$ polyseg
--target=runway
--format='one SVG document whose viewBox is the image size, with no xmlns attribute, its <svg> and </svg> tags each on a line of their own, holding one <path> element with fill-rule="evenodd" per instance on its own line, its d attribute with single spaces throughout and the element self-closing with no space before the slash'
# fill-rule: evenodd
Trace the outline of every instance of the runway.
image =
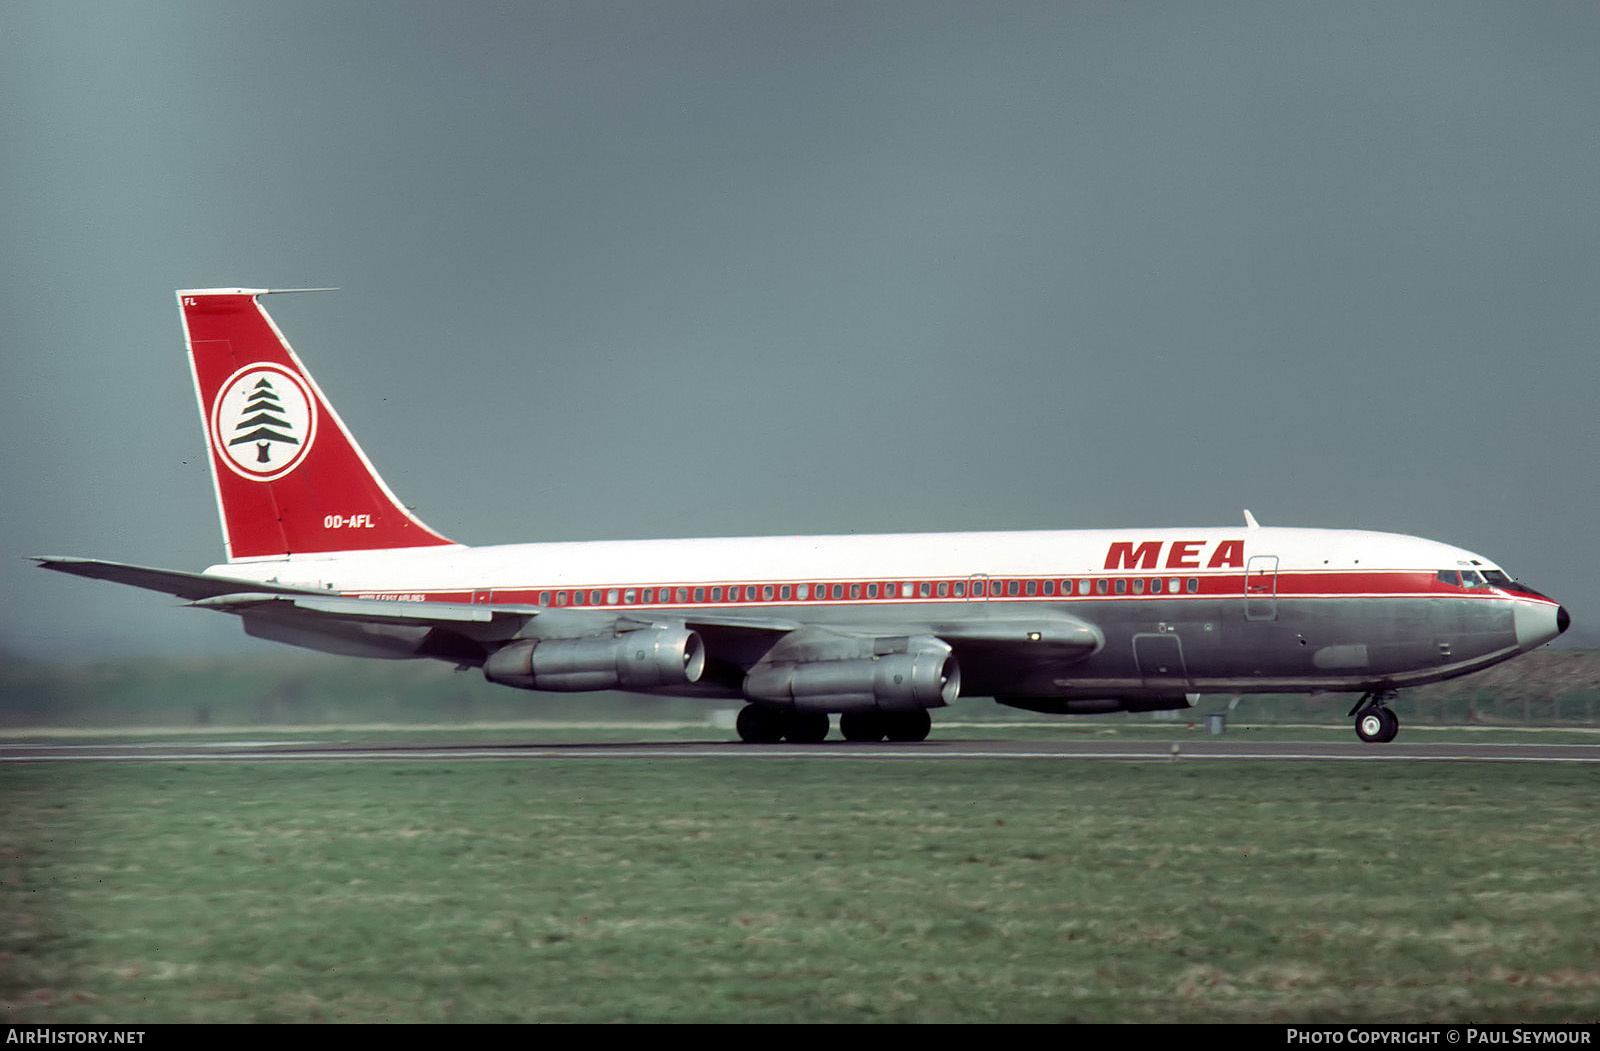
<svg viewBox="0 0 1600 1051">
<path fill-rule="evenodd" d="M 521 762 L 572 759 L 622 761 L 684 759 L 908 762 L 1028 760 L 1155 762 L 1475 762 L 1600 763 L 1600 744 L 1397 743 L 1371 746 L 1360 742 L 1282 742 L 1197 738 L 1175 742 L 1154 740 L 976 740 L 952 736 L 914 744 L 870 744 L 830 742 L 814 745 L 752 745 L 722 740 L 633 743 L 481 743 L 461 742 L 363 743 L 357 740 L 274 740 L 266 736 L 251 740 L 186 740 L 86 742 L 65 740 L 0 742 L 0 763 L 83 762 L 454 762 L 481 761 Z"/>
</svg>

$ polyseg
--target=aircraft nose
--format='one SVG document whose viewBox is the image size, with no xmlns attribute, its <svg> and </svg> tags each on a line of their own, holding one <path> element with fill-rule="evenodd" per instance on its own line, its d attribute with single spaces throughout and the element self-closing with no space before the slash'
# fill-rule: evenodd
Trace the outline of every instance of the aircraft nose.
<svg viewBox="0 0 1600 1051">
<path fill-rule="evenodd" d="M 1565 608 L 1548 602 L 1518 601 L 1514 611 L 1514 626 L 1518 647 L 1526 652 L 1550 641 L 1566 631 L 1570 625 L 1570 617 Z"/>
</svg>

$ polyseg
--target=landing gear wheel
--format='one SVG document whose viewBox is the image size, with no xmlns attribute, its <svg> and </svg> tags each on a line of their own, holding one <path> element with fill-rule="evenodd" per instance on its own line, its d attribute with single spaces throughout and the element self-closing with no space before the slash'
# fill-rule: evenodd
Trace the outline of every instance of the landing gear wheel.
<svg viewBox="0 0 1600 1051">
<path fill-rule="evenodd" d="M 742 742 L 756 744 L 776 744 L 782 739 L 784 728 L 782 713 L 775 709 L 760 705 L 750 704 L 741 709 L 736 721 L 736 729 Z"/>
<path fill-rule="evenodd" d="M 783 714 L 783 736 L 791 744 L 814 744 L 823 742 L 827 737 L 830 726 L 829 716 L 826 712 L 790 711 Z"/>
<path fill-rule="evenodd" d="M 1388 708 L 1381 705 L 1375 705 L 1360 713 L 1356 723 L 1356 731 L 1359 738 L 1366 743 L 1388 743 L 1396 737 L 1399 727 L 1398 717 Z"/>
<path fill-rule="evenodd" d="M 872 743 L 882 741 L 885 736 L 885 720 L 878 712 L 848 712 L 841 714 L 839 721 L 840 732 L 847 741 Z"/>
<path fill-rule="evenodd" d="M 890 742 L 919 742 L 926 739 L 931 729 L 931 718 L 926 710 L 894 713 L 885 716 L 885 735 Z"/>
</svg>

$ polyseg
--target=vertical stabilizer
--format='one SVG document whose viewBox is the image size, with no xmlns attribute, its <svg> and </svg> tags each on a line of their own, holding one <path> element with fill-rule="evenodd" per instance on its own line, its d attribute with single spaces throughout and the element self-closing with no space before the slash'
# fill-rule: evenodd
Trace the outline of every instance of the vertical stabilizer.
<svg viewBox="0 0 1600 1051">
<path fill-rule="evenodd" d="M 177 292 L 229 561 L 271 559 L 295 555 L 447 545 L 451 543 L 412 516 L 388 489 L 257 299 L 269 290 L 208 289 Z"/>
</svg>

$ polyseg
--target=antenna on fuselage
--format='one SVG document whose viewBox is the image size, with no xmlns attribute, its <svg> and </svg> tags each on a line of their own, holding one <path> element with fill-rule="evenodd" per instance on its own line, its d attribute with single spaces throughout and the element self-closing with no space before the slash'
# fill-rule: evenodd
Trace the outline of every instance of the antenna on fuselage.
<svg viewBox="0 0 1600 1051">
<path fill-rule="evenodd" d="M 1261 527 L 1249 509 L 1245 509 L 1243 512 L 1246 528 L 1249 530 L 1256 530 Z"/>
</svg>

